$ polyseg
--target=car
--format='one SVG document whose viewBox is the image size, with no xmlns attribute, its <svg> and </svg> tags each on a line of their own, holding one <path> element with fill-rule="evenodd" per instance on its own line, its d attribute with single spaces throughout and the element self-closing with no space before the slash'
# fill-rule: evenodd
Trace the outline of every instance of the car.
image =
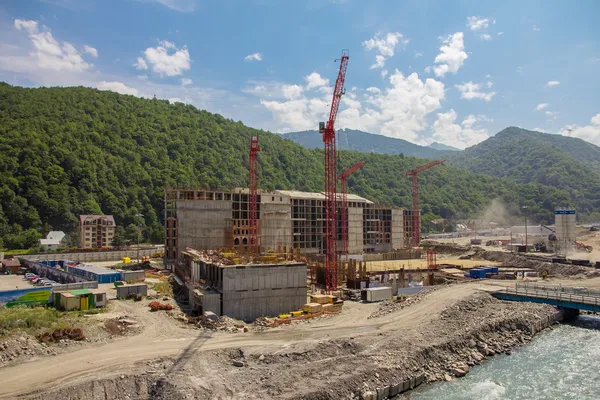
<svg viewBox="0 0 600 400">
<path fill-rule="evenodd" d="M 36 279 L 40 279 L 40 277 L 36 275 L 30 278 L 27 279 L 31 282 L 32 282 Z"/>
<path fill-rule="evenodd" d="M 56 282 L 46 281 L 40 286 L 46 286 L 44 287 L 49 286 L 47 287 L 51 286 L 55 286 L 56 284 Z"/>
<path fill-rule="evenodd" d="M 35 278 L 31 278 L 30 281 L 31 283 L 35 285 L 39 281 L 43 278 L 40 277 L 33 277 Z"/>
<path fill-rule="evenodd" d="M 25 275 L 25 279 L 29 280 L 29 279 L 37 276 L 36 274 L 32 273 L 26 273 Z"/>
</svg>

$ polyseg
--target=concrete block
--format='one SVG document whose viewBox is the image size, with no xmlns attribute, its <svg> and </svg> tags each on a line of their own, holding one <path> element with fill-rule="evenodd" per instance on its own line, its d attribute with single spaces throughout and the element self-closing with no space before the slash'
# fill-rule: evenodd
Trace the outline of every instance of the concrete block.
<svg viewBox="0 0 600 400">
<path fill-rule="evenodd" d="M 400 393 L 401 384 L 397 384 L 395 385 L 390 386 L 390 391 L 389 395 L 390 397 L 395 396 Z"/>
</svg>

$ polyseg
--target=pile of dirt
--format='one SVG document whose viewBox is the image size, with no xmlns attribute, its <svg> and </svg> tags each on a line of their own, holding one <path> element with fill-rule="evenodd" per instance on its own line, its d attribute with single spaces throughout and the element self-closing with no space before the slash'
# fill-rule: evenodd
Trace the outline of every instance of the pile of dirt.
<svg viewBox="0 0 600 400">
<path fill-rule="evenodd" d="M 55 330 L 51 333 L 48 331 L 38 335 L 37 339 L 41 342 L 46 344 L 59 342 L 63 340 L 68 340 L 81 341 L 85 339 L 82 328 L 74 328 L 68 327 Z"/>
<path fill-rule="evenodd" d="M 423 290 L 417 294 L 406 298 L 400 297 L 395 300 L 386 300 L 378 304 L 378 308 L 367 318 L 370 319 L 380 317 L 394 312 L 400 310 L 413 304 L 423 299 L 423 297 L 439 288 L 439 286 L 432 286 Z"/>
<path fill-rule="evenodd" d="M 600 271 L 590 267 L 579 266 L 567 264 L 556 263 L 552 263 L 551 260 L 545 261 L 540 257 L 534 258 L 520 254 L 497 251 L 485 251 L 481 250 L 476 253 L 475 258 L 478 258 L 490 261 L 500 262 L 504 265 L 508 265 L 525 268 L 533 269 L 539 273 L 546 271 L 552 276 L 574 276 L 591 277 L 600 276 Z"/>
<path fill-rule="evenodd" d="M 22 336 L 6 338 L 0 343 L 0 367 L 6 366 L 10 363 L 21 361 L 36 357 L 48 355 L 57 355 L 56 347 L 47 345 L 45 343 L 41 343 L 33 337 L 26 335 Z"/>
<path fill-rule="evenodd" d="M 420 242 L 423 248 L 435 250 L 439 254 L 443 253 L 444 254 L 461 254 L 467 252 L 472 248 L 469 246 L 465 246 L 456 244 L 448 243 L 442 243 L 432 240 L 424 240 Z"/>
<path fill-rule="evenodd" d="M 249 330 L 248 326 L 242 321 L 237 320 L 226 316 L 220 316 L 215 319 L 206 318 L 204 317 L 199 319 L 197 325 L 205 330 L 210 331 L 220 331 L 232 333 L 244 332 L 248 332 Z"/>
<path fill-rule="evenodd" d="M 106 320 L 104 324 L 106 331 L 112 336 L 122 336 L 131 334 L 135 334 L 139 332 L 141 328 L 139 324 L 136 320 L 124 316 L 122 317 L 114 318 Z"/>
</svg>

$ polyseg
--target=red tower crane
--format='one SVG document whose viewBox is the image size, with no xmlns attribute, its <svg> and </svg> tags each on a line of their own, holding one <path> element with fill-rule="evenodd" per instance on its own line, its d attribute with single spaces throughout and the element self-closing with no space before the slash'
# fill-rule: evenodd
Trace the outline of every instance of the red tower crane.
<svg viewBox="0 0 600 400">
<path fill-rule="evenodd" d="M 260 150 L 258 142 L 258 136 L 252 136 L 250 139 L 249 173 L 249 187 L 250 191 L 249 212 L 249 225 L 248 229 L 249 237 L 249 252 L 254 255 L 257 255 L 259 251 L 259 237 L 257 223 L 257 188 L 256 165 L 257 154 Z"/>
<path fill-rule="evenodd" d="M 329 293 L 337 289 L 337 197 L 336 148 L 336 142 L 334 126 L 338 111 L 341 97 L 345 92 L 344 85 L 347 66 L 349 58 L 349 54 L 347 50 L 343 50 L 340 62 L 339 71 L 334 89 L 328 122 L 319 122 L 319 131 L 322 135 L 324 146 L 324 159 L 325 173 L 324 186 L 326 209 L 326 213 L 325 217 L 326 223 L 326 288 Z"/>
<path fill-rule="evenodd" d="M 348 192 L 347 185 L 347 177 L 365 165 L 365 161 L 360 161 L 362 162 L 357 163 L 348 169 L 343 173 L 339 179 L 341 184 L 341 201 L 342 223 L 342 249 L 341 254 L 348 254 L 348 205 L 347 196 Z"/>
<path fill-rule="evenodd" d="M 420 166 L 410 171 L 406 172 L 406 176 L 412 176 L 412 196 L 413 206 L 412 225 L 413 235 L 410 239 L 410 244 L 413 246 L 419 246 L 420 242 L 420 217 L 419 204 L 418 183 L 418 179 L 417 175 L 421 172 L 443 163 L 446 161 L 444 160 L 437 160 L 429 163 L 425 165 Z"/>
</svg>

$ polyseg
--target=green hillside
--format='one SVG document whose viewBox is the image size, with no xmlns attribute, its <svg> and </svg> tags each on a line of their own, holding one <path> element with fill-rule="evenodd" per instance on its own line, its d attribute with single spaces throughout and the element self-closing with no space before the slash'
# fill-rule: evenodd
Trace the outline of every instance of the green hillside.
<svg viewBox="0 0 600 400">
<path fill-rule="evenodd" d="M 323 179 L 322 151 L 306 149 L 278 135 L 250 128 L 242 124 L 181 103 L 171 104 L 167 101 L 145 99 L 82 87 L 28 89 L 0 83 L 0 236 L 6 247 L 35 244 L 35 238 L 51 229 L 71 231 L 77 226 L 77 215 L 84 213 L 114 214 L 118 225 L 126 226 L 134 222 L 134 214 L 144 214 L 146 240 L 162 241 L 163 189 L 165 185 L 216 188 L 228 188 L 247 185 L 248 140 L 251 135 L 259 134 L 261 149 L 259 160 L 260 186 L 265 189 L 276 188 L 321 191 Z M 517 185 L 507 180 L 474 174 L 451 166 L 439 166 L 422 175 L 422 209 L 429 217 L 464 217 L 476 214 L 493 199 L 500 197 L 516 214 L 521 203 L 526 202 L 531 205 L 530 211 L 541 219 L 550 220 L 554 205 L 567 205 L 570 201 L 568 192 L 541 185 Z M 340 169 L 364 159 L 367 165 L 349 179 L 350 190 L 379 202 L 406 207 L 410 205 L 410 184 L 404 174 L 407 170 L 426 161 L 400 155 L 385 155 L 342 152 Z"/>
<path fill-rule="evenodd" d="M 451 155 L 447 161 L 453 165 L 478 173 L 483 173 L 498 177 L 504 177 L 519 183 L 534 183 L 556 187 L 567 191 L 577 205 L 580 212 L 589 214 L 600 208 L 600 148 L 580 139 L 573 138 L 530 131 L 514 127 L 509 127 L 483 142 L 458 153 Z"/>
</svg>

